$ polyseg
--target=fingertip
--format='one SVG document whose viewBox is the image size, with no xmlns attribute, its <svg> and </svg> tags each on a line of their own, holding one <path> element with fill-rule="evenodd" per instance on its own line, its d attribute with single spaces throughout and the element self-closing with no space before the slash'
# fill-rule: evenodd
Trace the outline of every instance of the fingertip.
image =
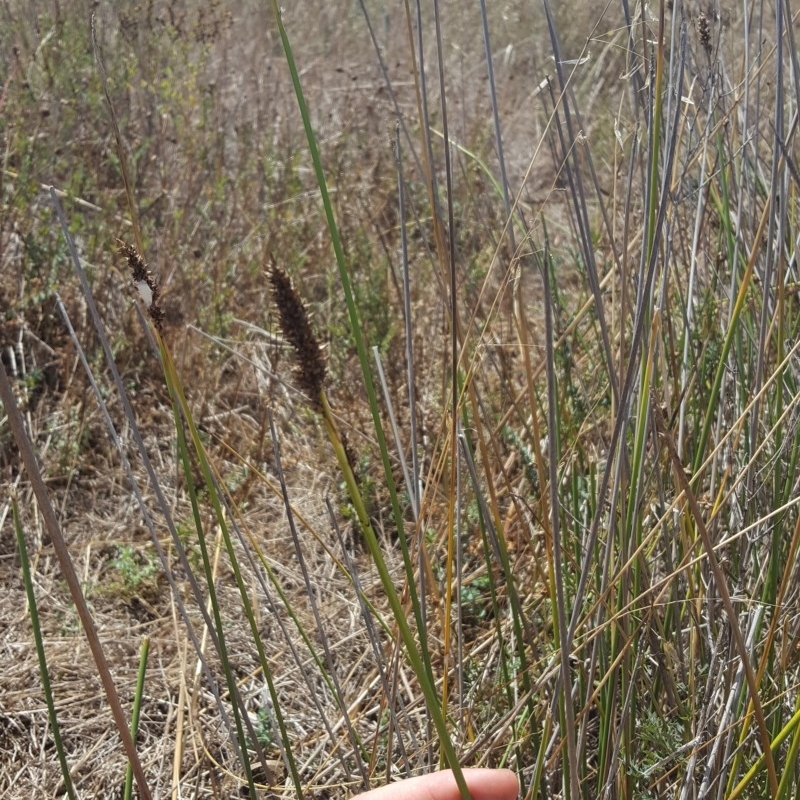
<svg viewBox="0 0 800 800">
<path fill-rule="evenodd" d="M 518 776 L 510 769 L 499 770 L 502 775 L 502 780 L 505 781 L 509 792 L 505 797 L 509 798 L 509 800 L 516 800 L 520 793 L 520 784 Z"/>
<path fill-rule="evenodd" d="M 516 800 L 520 790 L 519 780 L 513 771 L 506 769 L 466 769 L 465 774 L 473 800 Z"/>
</svg>

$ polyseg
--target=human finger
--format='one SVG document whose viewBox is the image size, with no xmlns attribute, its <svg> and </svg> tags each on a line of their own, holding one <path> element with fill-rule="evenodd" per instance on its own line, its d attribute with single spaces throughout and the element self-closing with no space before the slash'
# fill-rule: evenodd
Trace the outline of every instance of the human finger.
<svg viewBox="0 0 800 800">
<path fill-rule="evenodd" d="M 443 771 L 409 779 L 382 787 L 357 796 L 352 800 L 460 800 L 461 796 L 455 778 L 450 770 Z M 519 790 L 518 781 L 514 773 L 508 770 L 482 769 L 464 769 L 463 774 L 473 800 L 515 800 Z"/>
</svg>

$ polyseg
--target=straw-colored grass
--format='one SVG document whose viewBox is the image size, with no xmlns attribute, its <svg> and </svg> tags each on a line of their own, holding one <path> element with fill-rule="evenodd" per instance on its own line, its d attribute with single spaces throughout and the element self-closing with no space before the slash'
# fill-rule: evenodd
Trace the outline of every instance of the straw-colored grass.
<svg viewBox="0 0 800 800">
<path fill-rule="evenodd" d="M 0 440 L 5 496 L 0 497 L 0 797 L 63 797 L 68 790 L 55 741 L 59 738 L 77 797 L 123 797 L 129 764 L 138 797 L 337 797 L 441 766 L 509 766 L 520 775 L 524 798 L 796 798 L 798 698 L 798 304 L 800 231 L 796 9 L 684 3 L 588 4 L 345 2 L 245 3 L 168 0 L 140 3 L 0 3 L 0 137 L 0 343 L 5 374 Z M 34 632 L 40 635 L 59 735 L 52 732 Z M 37 614 L 29 612 L 16 532 L 23 533 Z M 139 692 L 139 652 L 145 639 L 150 648 Z M 139 712 L 134 760 L 126 728 Z M 83 628 L 96 631 L 103 658 L 91 649 Z"/>
</svg>

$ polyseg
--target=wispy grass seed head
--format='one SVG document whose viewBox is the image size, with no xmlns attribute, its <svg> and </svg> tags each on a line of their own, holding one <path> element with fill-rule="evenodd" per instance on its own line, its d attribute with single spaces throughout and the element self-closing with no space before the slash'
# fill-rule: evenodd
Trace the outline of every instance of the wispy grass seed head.
<svg viewBox="0 0 800 800">
<path fill-rule="evenodd" d="M 282 268 L 272 263 L 268 269 L 268 276 L 271 284 L 273 297 L 279 313 L 279 326 L 284 336 L 293 347 L 297 361 L 297 372 L 299 386 L 319 411 L 321 407 L 320 395 L 324 387 L 327 369 L 321 346 L 312 328 L 307 309 L 293 285 L 291 279 Z"/>
</svg>

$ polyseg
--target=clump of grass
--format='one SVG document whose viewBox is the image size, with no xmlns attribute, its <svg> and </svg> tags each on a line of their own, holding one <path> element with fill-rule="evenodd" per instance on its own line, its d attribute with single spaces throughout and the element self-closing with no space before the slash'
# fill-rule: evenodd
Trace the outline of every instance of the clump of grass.
<svg viewBox="0 0 800 800">
<path fill-rule="evenodd" d="M 89 38 L 72 10 L 62 22 L 15 11 L 18 75 L 65 102 L 54 126 L 13 79 L 1 100 L 12 113 L 0 230 L 1 259 L 23 265 L 20 298 L 0 326 L 5 342 L 24 330 L 51 339 L 38 316 L 53 286 L 62 287 L 71 313 L 98 300 L 110 333 L 105 367 L 87 343 L 86 376 L 99 386 L 90 407 L 78 371 L 39 403 L 80 428 L 80 478 L 50 477 L 91 576 L 98 527 L 69 516 L 76 495 L 114 527 L 113 546 L 128 547 L 132 515 L 145 519 L 165 577 L 149 600 L 154 646 L 175 670 L 149 674 L 143 698 L 166 698 L 180 729 L 156 726 L 161 699 L 145 709 L 138 744 L 146 765 L 163 764 L 163 750 L 175 754 L 172 773 L 143 776 L 181 792 L 189 779 L 213 796 L 267 788 L 279 796 L 320 797 L 447 765 L 509 765 L 521 775 L 524 798 L 792 797 L 798 736 L 795 591 L 798 559 L 797 276 L 796 39 L 786 9 L 770 20 L 750 7 L 720 15 L 682 3 L 592 11 L 513 4 L 391 9 L 379 20 L 325 9 L 304 22 L 271 2 L 270 36 L 254 37 L 236 18 L 226 27 L 224 2 L 174 17 L 107 11 L 94 32 L 108 69 L 100 80 L 77 50 L 54 46 L 46 25 Z M 91 269 L 83 301 L 64 272 L 68 250 L 78 264 L 109 264 L 111 244 L 130 220 L 135 246 L 120 246 L 155 331 L 175 306 L 194 327 L 144 349 L 115 268 Z M 72 234 L 61 245 L 35 198 L 46 153 L 54 175 L 67 174 Z M 116 109 L 116 150 L 80 127 L 110 108 Z M 120 402 L 136 456 L 114 431 L 104 448 L 99 415 L 116 420 Z M 27 434 L 56 473 L 38 417 L 30 415 Z M 58 701 L 65 683 L 53 682 L 61 731 L 85 730 Z M 327 494 L 343 484 L 355 514 L 335 514 Z M 117 744 L 96 772 L 121 776 L 126 762 Z M 133 659 L 121 654 L 119 682 L 133 693 Z M 339 526 L 354 525 L 367 548 L 350 548 Z M 280 367 L 286 342 L 295 354 L 294 381 Z M 58 271 L 33 287 L 29 277 L 48 262 Z M 15 224 L 25 245 L 23 262 L 13 261 Z M 22 513 L 35 520 L 33 499 L 22 488 Z M 357 66 L 344 65 L 332 42 L 346 46 Z M 82 140 L 88 165 L 67 157 Z M 164 267 L 157 285 L 143 256 Z M 281 253 L 281 265 L 262 271 L 269 253 Z M 86 98 L 69 86 L 88 74 Z M 353 452 L 370 474 L 356 481 Z M 276 89 L 265 100 L 263 69 Z"/>
</svg>

